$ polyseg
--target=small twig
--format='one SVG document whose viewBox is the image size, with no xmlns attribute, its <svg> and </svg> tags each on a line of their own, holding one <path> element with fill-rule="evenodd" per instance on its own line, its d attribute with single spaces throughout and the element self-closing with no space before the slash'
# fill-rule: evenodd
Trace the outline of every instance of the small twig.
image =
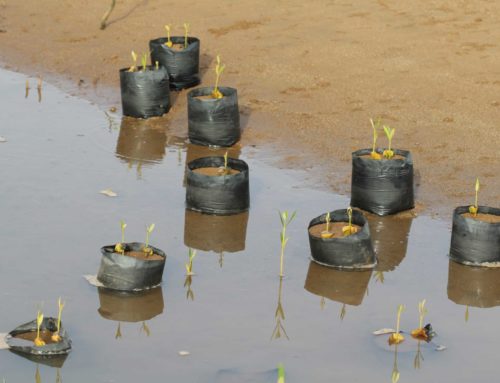
<svg viewBox="0 0 500 383">
<path fill-rule="evenodd" d="M 114 8 L 116 3 L 116 0 L 112 0 L 111 3 L 110 7 L 108 10 L 104 15 L 101 20 L 100 29 L 103 30 L 105 29 L 107 25 L 106 22 Z"/>
</svg>

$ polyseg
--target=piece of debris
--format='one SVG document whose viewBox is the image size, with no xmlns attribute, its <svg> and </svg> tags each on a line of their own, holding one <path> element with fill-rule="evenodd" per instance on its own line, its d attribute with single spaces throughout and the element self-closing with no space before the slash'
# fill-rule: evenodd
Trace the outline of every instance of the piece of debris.
<svg viewBox="0 0 500 383">
<path fill-rule="evenodd" d="M 110 189 L 104 189 L 106 190 L 101 190 L 100 193 L 105 195 L 109 197 L 117 197 L 118 194 L 113 191 Z"/>
<path fill-rule="evenodd" d="M 7 142 L 7 139 L 1 136 L 0 137 L 0 143 Z"/>
<path fill-rule="evenodd" d="M 378 330 L 377 330 L 373 332 L 373 335 L 382 335 L 394 333 L 396 332 L 396 330 L 389 328 L 383 328 Z"/>
<path fill-rule="evenodd" d="M 190 352 L 188 351 L 180 351 L 177 353 L 181 356 L 186 356 L 190 355 Z"/>
</svg>

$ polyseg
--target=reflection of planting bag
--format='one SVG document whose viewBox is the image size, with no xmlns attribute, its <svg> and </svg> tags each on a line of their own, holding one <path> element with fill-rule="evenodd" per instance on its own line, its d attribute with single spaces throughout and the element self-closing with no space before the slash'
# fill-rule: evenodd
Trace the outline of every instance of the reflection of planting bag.
<svg viewBox="0 0 500 383">
<path fill-rule="evenodd" d="M 473 267 L 460 264 L 450 259 L 449 264 L 448 284 L 447 291 L 449 299 L 457 304 L 482 308 L 500 306 L 500 268 L 495 268 Z"/>
<path fill-rule="evenodd" d="M 170 107 L 169 81 L 167 70 L 163 67 L 156 69 L 152 66 L 147 66 L 146 71 L 142 72 L 140 67 L 135 72 L 128 72 L 129 68 L 124 68 L 119 71 L 123 114 L 127 116 L 138 118 L 147 118 L 156 116 L 160 116 L 169 111 Z"/>
<path fill-rule="evenodd" d="M 200 145 L 231 146 L 239 140 L 241 135 L 237 91 L 236 89 L 227 87 L 218 87 L 219 91 L 225 96 L 219 99 L 214 99 L 210 98 L 204 99 L 196 98 L 202 96 L 210 96 L 214 88 L 207 87 L 194 89 L 190 91 L 187 96 L 188 100 L 188 134 L 191 142 Z"/>
<path fill-rule="evenodd" d="M 404 213 L 388 217 L 382 217 L 368 213 L 366 217 L 369 224 L 372 243 L 377 259 L 377 263 L 376 270 L 384 272 L 394 270 L 402 261 L 406 254 L 409 234 L 411 227 L 413 216 Z"/>
<path fill-rule="evenodd" d="M 179 90 L 195 86 L 200 83 L 199 70 L 200 40 L 193 37 L 188 37 L 188 48 L 180 50 L 172 49 L 165 45 L 167 38 L 160 38 L 149 41 L 149 48 L 151 52 L 151 61 L 153 64 L 157 61 L 166 68 L 170 79 L 170 86 L 172 89 Z M 180 36 L 172 36 L 171 40 L 173 44 L 184 44 L 184 37 Z"/>
<path fill-rule="evenodd" d="M 391 214 L 414 208 L 413 175 L 413 165 L 411 153 L 409 151 L 394 149 L 394 155 L 404 157 L 404 159 L 388 159 L 374 160 L 369 157 L 372 149 L 362 149 L 352 153 L 352 172 L 351 205 L 376 214 L 382 216 Z"/>
<path fill-rule="evenodd" d="M 450 251 L 450 258 L 458 262 L 468 264 L 479 266 L 486 263 L 493 263 L 500 262 L 500 223 L 489 223 L 472 218 L 464 217 L 461 215 L 469 212 L 469 206 L 462 206 L 455 209 L 453 215 L 453 222 Z M 500 216 L 500 209 L 483 206 L 478 206 L 478 213 Z"/>
<path fill-rule="evenodd" d="M 243 160 L 228 158 L 228 167 L 239 172 L 235 174 L 215 176 L 200 174 L 194 171 L 197 169 L 204 168 L 218 168 L 224 166 L 224 157 L 205 157 L 193 161 L 188 164 L 187 175 L 186 198 L 186 207 L 191 210 L 212 214 L 227 215 L 240 213 L 248 210 L 250 201 L 249 196 L 249 171 L 248 166 Z"/>
<path fill-rule="evenodd" d="M 104 288 L 98 288 L 100 306 L 98 310 L 99 314 L 106 319 L 122 322 L 139 322 L 149 320 L 161 314 L 164 308 L 164 301 L 161 287 L 157 287 L 143 292 L 135 293 L 126 293 Z"/>
<path fill-rule="evenodd" d="M 313 294 L 335 301 L 345 304 L 356 306 L 361 304 L 365 295 L 372 272 L 371 270 L 361 270 L 351 271 L 339 270 L 329 267 L 325 267 L 314 262 L 310 262 L 304 288 Z"/>
<path fill-rule="evenodd" d="M 326 223 L 326 214 L 314 218 L 309 224 L 308 229 L 309 240 L 312 259 L 316 262 L 323 265 L 341 268 L 374 268 L 376 261 L 371 242 L 369 226 L 365 218 L 361 212 L 353 210 L 352 215 L 352 223 L 361 227 L 358 232 L 344 237 L 324 238 L 313 236 L 309 231 L 313 226 Z M 346 209 L 340 209 L 330 213 L 331 222 L 348 222 L 348 215 Z"/>
<path fill-rule="evenodd" d="M 31 360 L 36 361 L 40 358 L 60 357 L 67 354 L 71 351 L 71 341 L 61 323 L 61 327 L 59 333 L 61 340 L 56 343 L 48 343 L 43 346 L 35 346 L 32 341 L 16 338 L 25 334 L 37 332 L 37 326 L 36 319 L 32 321 L 19 326 L 10 332 L 6 337 L 6 341 L 9 346 L 10 350 L 16 353 L 27 355 Z M 57 318 L 46 317 L 44 318 L 40 327 L 40 332 L 48 331 L 54 334 L 57 330 Z M 61 365 L 64 361 L 64 360 L 63 358 Z"/>
<path fill-rule="evenodd" d="M 161 257 L 162 259 L 143 260 L 135 257 L 120 254 L 115 252 L 114 245 L 101 247 L 102 258 L 100 267 L 97 278 L 106 288 L 125 291 L 137 291 L 149 289 L 157 286 L 161 283 L 165 262 L 166 256 L 164 252 L 152 246 L 148 246 L 153 250 L 154 255 Z M 144 243 L 135 243 L 124 243 L 126 253 L 130 251 L 137 252 L 142 252 L 145 245 Z"/>
<path fill-rule="evenodd" d="M 246 234 L 249 212 L 225 216 L 220 216 L 203 214 L 186 209 L 185 214 L 184 237 L 184 244 L 188 247 L 204 251 L 212 251 L 217 253 L 230 252 L 228 253 L 243 251 L 245 247 Z"/>
</svg>

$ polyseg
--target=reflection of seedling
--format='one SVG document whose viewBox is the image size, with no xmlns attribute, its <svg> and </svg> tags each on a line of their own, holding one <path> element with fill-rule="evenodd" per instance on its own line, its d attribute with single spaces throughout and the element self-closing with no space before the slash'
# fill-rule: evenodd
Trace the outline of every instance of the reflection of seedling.
<svg viewBox="0 0 500 383">
<path fill-rule="evenodd" d="M 37 313 L 36 323 L 37 327 L 37 335 L 34 341 L 34 345 L 38 347 L 44 346 L 46 344 L 40 337 L 40 330 L 44 317 L 43 313 L 39 310 Z"/>
<path fill-rule="evenodd" d="M 421 351 L 421 342 L 419 339 L 417 347 L 417 352 L 414 359 L 414 367 L 415 369 L 419 369 L 421 364 L 421 361 L 425 360 Z"/>
<path fill-rule="evenodd" d="M 186 299 L 189 300 L 190 298 L 193 302 L 194 300 L 194 294 L 191 288 L 192 280 L 192 275 L 189 275 L 185 277 L 184 287 L 187 287 L 186 295 Z"/>
<path fill-rule="evenodd" d="M 380 127 L 381 121 L 379 117 L 375 122 L 370 117 L 370 122 L 372 126 L 373 132 L 373 140 L 372 151 L 370 154 L 371 158 L 377 160 L 379 160 L 383 157 L 378 153 L 376 151 L 376 143 L 378 136 L 377 128 L 378 129 Z"/>
<path fill-rule="evenodd" d="M 280 363 L 278 366 L 278 376 L 277 383 L 285 383 L 285 370 L 283 364 Z"/>
<path fill-rule="evenodd" d="M 29 79 L 26 79 L 25 98 L 27 98 L 29 94 L 30 87 L 29 83 Z"/>
<path fill-rule="evenodd" d="M 285 315 L 283 307 L 281 302 L 282 292 L 282 288 L 283 278 L 280 278 L 279 288 L 278 295 L 278 301 L 275 313 L 276 324 L 273 331 L 271 336 L 271 340 L 274 339 L 279 339 L 284 335 L 289 341 L 289 338 L 284 327 L 283 322 L 281 322 L 285 320 Z"/>
<path fill-rule="evenodd" d="M 57 329 L 55 333 L 51 336 L 52 341 L 57 342 L 61 341 L 60 332 L 61 322 L 62 312 L 65 305 L 65 302 L 62 301 L 61 297 L 59 297 L 58 302 L 58 314 Z"/>
<path fill-rule="evenodd" d="M 467 323 L 469 319 L 469 307 L 467 304 L 465 312 L 465 322 Z"/>
<path fill-rule="evenodd" d="M 352 225 L 352 209 L 350 206 L 347 210 L 348 218 L 348 225 L 343 227 L 342 230 L 343 235 L 346 236 L 348 236 L 357 233 L 358 229 Z"/>
<path fill-rule="evenodd" d="M 193 261 L 196 255 L 196 250 L 189 248 L 189 252 L 188 254 L 189 258 L 189 262 L 185 264 L 186 271 L 186 275 L 189 276 L 195 275 L 194 274 L 192 270 L 193 266 Z"/>
<path fill-rule="evenodd" d="M 149 242 L 150 236 L 155 227 L 155 225 L 154 223 L 147 227 L 146 228 L 146 238 L 145 247 L 143 248 L 143 252 L 147 255 L 151 255 L 153 254 L 153 250 L 149 247 Z"/>
<path fill-rule="evenodd" d="M 425 316 L 428 312 L 427 308 L 425 306 L 426 300 L 424 299 L 418 303 L 419 317 L 419 327 L 416 329 L 411 331 L 412 338 L 413 337 L 419 339 L 427 340 L 428 336 L 426 330 L 423 325 L 424 320 Z"/>
<path fill-rule="evenodd" d="M 325 230 L 321 233 L 321 238 L 329 238 L 333 237 L 333 233 L 331 232 L 330 231 L 330 224 L 331 220 L 330 213 L 329 211 L 326 215 L 325 220 L 326 226 Z"/>
<path fill-rule="evenodd" d="M 390 346 L 391 345 L 396 344 L 396 345 L 404 341 L 404 337 L 400 332 L 400 321 L 401 313 L 405 310 L 405 306 L 401 304 L 398 307 L 397 315 L 396 332 L 391 334 L 388 341 Z"/>
<path fill-rule="evenodd" d="M 134 72 L 136 68 L 137 62 L 137 54 L 133 51 L 131 51 L 131 55 L 133 63 L 131 67 L 129 68 L 128 72 Z"/>
<path fill-rule="evenodd" d="M 383 271 L 377 270 L 379 271 L 375 271 L 374 275 L 374 279 L 378 282 L 382 283 L 383 284 L 385 279 Z"/>
<path fill-rule="evenodd" d="M 286 235 L 286 231 L 287 227 L 292 221 L 295 217 L 296 216 L 296 212 L 295 210 L 289 218 L 288 211 L 282 211 L 284 212 L 279 212 L 282 229 L 280 235 L 281 248 L 280 261 L 280 277 L 284 276 L 283 268 L 284 264 L 284 254 L 285 248 L 289 239 Z"/>
<path fill-rule="evenodd" d="M 398 347 L 396 343 L 394 359 L 393 368 L 391 376 L 391 381 L 392 383 L 396 383 L 399 381 L 400 377 L 400 373 L 398 369 L 397 360 Z"/>
<path fill-rule="evenodd" d="M 140 330 L 145 332 L 146 336 L 148 336 L 149 337 L 151 332 L 150 331 L 150 330 L 145 321 L 144 322 L 143 320 L 142 325 Z"/>
<path fill-rule="evenodd" d="M 125 250 L 124 245 L 125 241 L 125 237 L 124 232 L 125 234 L 125 229 L 127 226 L 127 224 L 122 220 L 120 220 L 121 236 L 121 242 L 116 244 L 115 247 L 115 252 L 124 254 Z"/>
<path fill-rule="evenodd" d="M 117 339 L 122 338 L 121 327 L 121 322 L 119 322 L 118 325 L 115 335 L 115 339 Z"/>
<path fill-rule="evenodd" d="M 344 303 L 341 308 L 340 314 L 339 316 L 341 321 L 343 321 L 344 318 L 346 314 L 346 304 Z"/>
<path fill-rule="evenodd" d="M 384 124 L 383 129 L 387 137 L 389 142 L 388 149 L 384 150 L 383 153 L 383 157 L 387 159 L 391 159 L 394 155 L 394 153 L 392 150 L 392 139 L 394 135 L 395 131 L 395 128 L 390 128 L 389 126 L 385 125 Z"/>
<path fill-rule="evenodd" d="M 186 49 L 188 46 L 188 36 L 189 28 L 190 24 L 189 23 L 185 23 L 183 24 L 185 32 L 184 37 L 184 48 Z"/>
<path fill-rule="evenodd" d="M 469 206 L 469 213 L 473 215 L 473 216 L 477 216 L 478 208 L 478 193 L 480 189 L 480 185 L 479 180 L 480 179 L 476 178 L 475 189 L 475 201 L 474 205 Z"/>
<path fill-rule="evenodd" d="M 173 44 L 171 40 L 170 31 L 170 25 L 165 25 L 165 27 L 167 34 L 167 42 L 164 44 L 169 48 L 173 46 Z"/>
<path fill-rule="evenodd" d="M 216 78 L 214 89 L 211 94 L 213 98 L 218 99 L 220 99 L 224 97 L 222 93 L 220 92 L 218 88 L 220 77 L 223 72 L 225 68 L 225 65 L 221 64 L 220 56 L 218 55 L 216 56 L 217 63 L 215 68 Z"/>
</svg>

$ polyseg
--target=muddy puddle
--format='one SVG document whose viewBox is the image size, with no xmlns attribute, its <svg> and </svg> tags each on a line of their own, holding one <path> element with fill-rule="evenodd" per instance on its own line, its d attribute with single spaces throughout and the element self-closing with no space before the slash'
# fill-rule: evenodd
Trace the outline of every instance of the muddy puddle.
<svg viewBox="0 0 500 383">
<path fill-rule="evenodd" d="M 73 340 L 73 352 L 61 363 L 37 364 L 5 350 L 0 352 L 0 376 L 10 382 L 140 382 L 166 381 L 230 383 L 237 382 L 275 382 L 278 362 L 285 365 L 287 382 L 367 381 L 390 382 L 396 360 L 401 382 L 444 381 L 464 382 L 493 380 L 500 371 L 495 359 L 500 333 L 495 330 L 500 317 L 500 271 L 483 272 L 453 264 L 447 259 L 451 223 L 426 217 L 382 218 L 369 217 L 380 265 L 374 272 L 340 272 L 310 264 L 307 225 L 311 219 L 326 211 L 346 207 L 349 198 L 318 190 L 314 184 L 305 185 L 306 171 L 282 171 L 265 164 L 256 148 L 236 148 L 232 154 L 248 162 L 250 169 L 251 212 L 238 217 L 197 219 L 197 214 L 184 211 L 185 160 L 203 156 L 209 151 L 187 145 L 182 121 L 166 127 L 161 121 L 134 124 L 44 84 L 41 103 L 34 88 L 25 99 L 25 76 L 1 70 L 0 75 L 1 135 L 8 141 L 0 144 L 0 241 L 3 245 L 0 260 L 0 333 L 33 319 L 40 301 L 46 315 L 57 315 L 57 297 L 62 296 L 67 302 L 62 322 Z M 157 224 L 150 243 L 168 253 L 162 288 L 142 296 L 122 297 L 90 286 L 82 276 L 96 273 L 100 263 L 100 247 L 120 240 L 119 219 L 127 221 L 126 240 L 142 241 L 147 223 Z M 371 334 L 374 329 L 393 327 L 398 303 L 408 306 L 402 317 L 402 329 L 410 330 L 418 324 L 417 302 L 427 298 L 428 318 L 439 336 L 435 341 L 448 347 L 442 352 L 408 341 L 397 353 Z M 289 227 L 290 240 L 286 252 L 284 281 L 279 281 L 279 209 L 298 210 L 297 217 Z M 188 245 L 198 249 L 191 280 L 186 280 L 184 265 L 188 257 Z M 114 198 L 98 193 L 107 188 L 119 194 Z"/>
</svg>

